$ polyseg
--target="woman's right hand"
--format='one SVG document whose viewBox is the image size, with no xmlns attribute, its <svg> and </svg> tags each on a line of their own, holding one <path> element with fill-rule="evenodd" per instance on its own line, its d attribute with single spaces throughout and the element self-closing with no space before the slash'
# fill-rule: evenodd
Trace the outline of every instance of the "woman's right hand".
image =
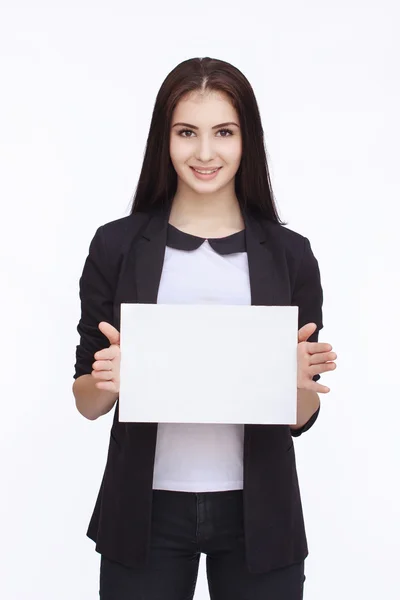
<svg viewBox="0 0 400 600">
<path fill-rule="evenodd" d="M 118 330 L 110 324 L 106 322 L 100 322 L 98 326 L 99 330 L 107 337 L 110 343 L 109 347 L 99 351 L 94 354 L 95 361 L 92 366 L 93 370 L 91 374 L 97 380 L 95 385 L 98 389 L 112 392 L 119 393 L 120 381 L 120 334 Z"/>
</svg>

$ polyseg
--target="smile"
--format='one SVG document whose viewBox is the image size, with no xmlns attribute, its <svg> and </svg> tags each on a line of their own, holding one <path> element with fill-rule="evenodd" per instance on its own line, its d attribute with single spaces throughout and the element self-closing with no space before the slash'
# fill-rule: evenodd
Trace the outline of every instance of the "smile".
<svg viewBox="0 0 400 600">
<path fill-rule="evenodd" d="M 215 178 L 222 167 L 218 167 L 215 169 L 207 169 L 202 170 L 194 168 L 195 167 L 190 167 L 192 170 L 196 178 L 204 180 L 209 180 Z"/>
<path fill-rule="evenodd" d="M 201 174 L 210 174 L 215 172 L 221 167 L 214 168 L 216 169 L 209 170 L 197 169 L 193 167 L 190 168 L 194 169 L 197 172 Z"/>
</svg>

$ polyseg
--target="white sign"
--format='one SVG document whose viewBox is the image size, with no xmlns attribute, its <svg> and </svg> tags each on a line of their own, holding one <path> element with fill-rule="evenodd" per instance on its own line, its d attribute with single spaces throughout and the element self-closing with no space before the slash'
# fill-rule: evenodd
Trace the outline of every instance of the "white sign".
<svg viewBox="0 0 400 600">
<path fill-rule="evenodd" d="M 298 306 L 189 305 L 121 303 L 121 359 L 119 417 L 120 422 L 274 424 L 295 424 L 297 407 L 297 372 Z"/>
</svg>

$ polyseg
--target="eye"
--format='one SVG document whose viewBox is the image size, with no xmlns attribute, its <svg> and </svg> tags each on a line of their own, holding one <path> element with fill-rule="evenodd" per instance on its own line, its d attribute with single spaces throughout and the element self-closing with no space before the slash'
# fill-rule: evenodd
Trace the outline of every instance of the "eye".
<svg viewBox="0 0 400 600">
<path fill-rule="evenodd" d="M 231 137 L 229 136 L 233 135 L 233 131 L 230 129 L 222 129 L 218 131 L 218 133 L 225 132 L 226 132 L 230 135 L 226 136 L 228 135 L 224 135 L 221 137 Z"/>
<path fill-rule="evenodd" d="M 178 135 L 180 135 L 181 137 L 185 137 L 187 138 L 192 136 L 187 135 L 183 135 L 181 134 L 188 133 L 195 133 L 191 130 L 185 129 L 178 131 Z"/>
</svg>

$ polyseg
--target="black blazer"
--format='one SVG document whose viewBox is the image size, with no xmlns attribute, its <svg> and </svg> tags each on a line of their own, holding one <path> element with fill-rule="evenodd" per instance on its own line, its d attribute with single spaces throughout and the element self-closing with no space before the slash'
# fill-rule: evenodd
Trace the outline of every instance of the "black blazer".
<svg viewBox="0 0 400 600">
<path fill-rule="evenodd" d="M 169 211 L 164 209 L 147 213 L 139 213 L 110 222 L 98 228 L 91 242 L 80 280 L 81 317 L 77 328 L 81 341 L 76 348 L 75 378 L 91 373 L 95 352 L 110 345 L 98 328 L 99 321 L 107 321 L 120 330 L 120 303 L 156 303 L 165 250 Z M 289 425 L 245 425 L 244 448 L 244 520 L 247 564 L 250 572 L 264 572 L 304 560 L 308 552 L 292 436 L 299 436 L 313 425 L 319 413 L 319 408 L 300 430 L 292 430 Z M 146 566 L 148 558 L 151 518 L 153 471 L 158 423 L 120 423 L 118 419 L 119 401 L 117 399 L 110 435 L 108 455 L 104 473 L 97 499 L 86 535 L 96 543 L 96 551 L 110 559 L 132 568 Z M 322 327 L 322 307 L 323 297 L 318 263 L 313 253 L 308 239 L 289 229 L 266 219 L 257 219 L 244 211 L 252 305 L 295 305 L 299 307 L 299 328 L 310 322 L 317 323 L 317 329 L 308 341 L 317 341 L 319 331 Z"/>
</svg>

